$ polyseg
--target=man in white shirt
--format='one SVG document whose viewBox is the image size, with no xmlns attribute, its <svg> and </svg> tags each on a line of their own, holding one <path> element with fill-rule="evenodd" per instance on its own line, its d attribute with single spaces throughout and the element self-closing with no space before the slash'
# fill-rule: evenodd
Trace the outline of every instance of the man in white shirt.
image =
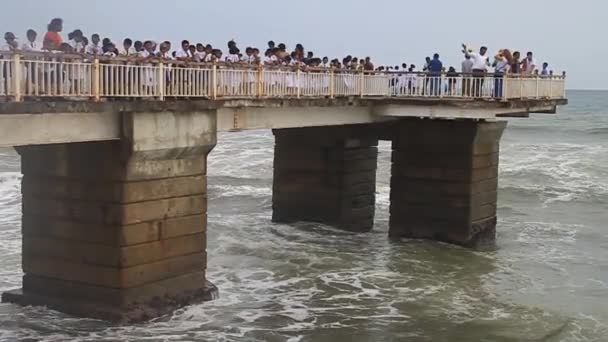
<svg viewBox="0 0 608 342">
<path fill-rule="evenodd" d="M 465 58 L 462 63 L 461 70 L 462 74 L 464 74 L 463 77 L 463 87 L 464 95 L 466 96 L 470 96 L 471 92 L 471 76 L 473 72 L 473 69 L 474 63 L 470 55 L 466 55 Z"/>
<path fill-rule="evenodd" d="M 536 62 L 533 57 L 533 53 L 531 52 L 527 52 L 527 57 L 521 62 L 522 66 L 521 70 L 523 74 L 533 74 L 537 67 Z"/>
<path fill-rule="evenodd" d="M 472 70 L 473 77 L 473 81 L 474 97 L 481 97 L 483 92 L 484 80 L 487 68 L 490 64 L 487 54 L 487 47 L 483 46 L 480 48 L 479 53 L 473 53 L 464 43 L 463 45 L 465 57 L 469 55 L 473 63 Z"/>
<path fill-rule="evenodd" d="M 21 49 L 24 51 L 41 51 L 41 47 L 39 43 L 37 41 L 36 43 L 37 33 L 34 29 L 29 29 L 26 34 L 28 42 L 23 44 Z"/>
<path fill-rule="evenodd" d="M 123 42 L 123 48 L 119 51 L 119 56 L 124 57 L 136 56 L 137 55 L 137 51 L 136 50 L 133 46 L 133 42 L 130 38 L 126 38 Z"/>
<path fill-rule="evenodd" d="M 74 52 L 79 53 L 85 53 L 84 38 L 83 34 L 81 30 L 77 29 L 69 34 L 68 37 L 70 42 L 69 43 L 71 47 L 72 47 Z"/>
<path fill-rule="evenodd" d="M 202 43 L 198 43 L 196 46 L 196 50 L 193 56 L 193 57 L 196 62 L 202 62 L 204 61 L 206 56 L 205 47 Z"/>
<path fill-rule="evenodd" d="M 193 57 L 189 50 L 190 45 L 188 40 L 183 40 L 181 44 L 181 49 L 177 51 L 175 56 L 177 60 L 183 61 L 187 61 L 191 59 Z"/>
<path fill-rule="evenodd" d="M 91 44 L 87 46 L 86 51 L 87 54 L 92 55 L 101 55 L 103 54 L 103 50 L 100 44 L 100 38 L 99 34 L 93 34 L 91 37 Z"/>
</svg>

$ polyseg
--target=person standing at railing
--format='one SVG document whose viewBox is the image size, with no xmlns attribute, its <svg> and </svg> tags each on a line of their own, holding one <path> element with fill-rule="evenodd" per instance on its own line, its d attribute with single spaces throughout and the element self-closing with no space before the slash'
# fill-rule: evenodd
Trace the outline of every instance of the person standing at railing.
<svg viewBox="0 0 608 342">
<path fill-rule="evenodd" d="M 429 71 L 429 66 L 432 59 L 429 56 L 425 57 L 425 63 L 423 66 L 422 72 L 428 73 Z M 422 90 L 422 95 L 426 95 L 428 91 L 428 87 L 430 79 L 429 77 L 425 77 L 424 80 L 424 86 Z"/>
<path fill-rule="evenodd" d="M 84 37 L 83 32 L 78 29 L 68 34 L 68 38 L 70 46 L 72 47 L 74 52 L 80 54 L 85 54 Z"/>
<path fill-rule="evenodd" d="M 126 37 L 123 41 L 122 47 L 119 51 L 118 55 L 124 59 L 125 70 L 121 75 L 121 79 L 124 80 L 124 87 L 126 94 L 131 94 L 134 87 L 133 75 L 134 77 L 135 73 L 131 66 L 135 64 L 131 60 L 137 57 L 137 51 L 134 45 L 132 39 Z"/>
<path fill-rule="evenodd" d="M 374 69 L 374 64 L 372 62 L 370 57 L 366 57 L 365 59 L 364 70 L 369 71 L 373 71 Z"/>
<path fill-rule="evenodd" d="M 41 79 L 42 71 L 40 68 L 38 63 L 29 62 L 29 68 L 25 71 L 25 75 L 26 93 L 33 93 L 33 91 L 39 87 L 39 80 Z M 37 52 L 41 51 L 41 45 L 36 41 L 38 36 L 36 31 L 32 29 L 28 29 L 26 33 L 27 42 L 21 46 L 21 50 L 28 52 Z M 44 57 L 32 57 L 32 59 L 37 60 L 42 60 Z"/>
<path fill-rule="evenodd" d="M 152 64 L 150 63 L 150 59 L 155 58 L 154 45 L 152 41 L 145 41 L 143 44 L 143 49 L 139 51 L 137 57 L 140 61 L 142 63 L 141 66 L 137 68 L 137 76 L 141 81 L 140 85 L 141 85 L 140 89 L 136 89 L 138 93 L 147 96 L 154 95 L 155 93 L 154 88 L 156 84 L 155 80 L 156 78 L 155 71 L 152 67 Z"/>
<path fill-rule="evenodd" d="M 418 80 L 417 73 L 414 68 L 416 68 L 414 64 L 411 64 L 408 70 L 406 75 L 407 77 L 407 95 L 410 96 L 416 94 L 418 88 L 417 84 Z"/>
<path fill-rule="evenodd" d="M 220 77 L 220 81 L 218 87 L 226 94 L 234 94 L 237 87 L 240 83 L 239 76 L 242 74 L 232 71 L 227 71 L 220 74 L 224 77 Z M 236 45 L 232 40 L 231 43 L 229 41 L 229 53 L 224 56 L 221 61 L 225 63 L 229 66 L 238 64 L 240 61 L 239 55 L 240 51 Z"/>
<path fill-rule="evenodd" d="M 205 59 L 206 53 L 204 44 L 200 43 L 198 43 L 197 42 L 195 51 L 193 55 L 193 59 L 195 62 L 202 63 Z"/>
<path fill-rule="evenodd" d="M 331 63 L 330 65 L 329 59 L 326 55 L 324 58 L 323 56 L 322 62 L 320 66 L 322 68 L 327 69 L 331 68 Z"/>
<path fill-rule="evenodd" d="M 123 40 L 123 44 L 122 48 L 119 52 L 119 56 L 122 57 L 132 57 L 137 55 L 137 51 L 136 50 L 133 46 L 133 42 L 131 38 L 127 38 Z"/>
<path fill-rule="evenodd" d="M 27 30 L 26 35 L 28 41 L 22 45 L 21 49 L 24 51 L 36 52 L 41 51 L 41 48 L 40 44 L 36 41 L 37 37 L 37 33 L 34 29 L 31 29 Z"/>
<path fill-rule="evenodd" d="M 536 69 L 536 62 L 533 57 L 533 52 L 527 52 L 526 57 L 522 62 L 521 65 L 521 70 L 523 74 L 532 75 Z"/>
<path fill-rule="evenodd" d="M 94 33 L 91 37 L 91 41 L 89 45 L 86 50 L 87 54 L 95 56 L 99 56 L 103 54 L 103 50 L 101 45 L 100 42 L 100 38 L 99 34 Z"/>
<path fill-rule="evenodd" d="M 541 76 L 546 78 L 546 77 L 550 76 L 550 73 L 548 67 L 549 66 L 547 62 L 544 62 L 542 66 L 542 70 L 540 74 Z"/>
<path fill-rule="evenodd" d="M 195 61 L 195 53 L 197 52 L 196 47 L 195 45 L 190 45 L 189 48 L 190 55 L 192 56 L 191 59 L 191 61 Z"/>
<path fill-rule="evenodd" d="M 490 64 L 487 54 L 487 47 L 483 46 L 480 48 L 479 53 L 475 53 L 467 47 L 467 45 L 463 43 L 463 52 L 466 56 L 470 56 L 473 62 L 473 68 L 472 72 L 473 76 L 473 90 L 474 88 L 473 97 L 482 97 L 483 93 L 484 79 L 486 75 L 487 68 Z"/>
<path fill-rule="evenodd" d="M 430 92 L 431 96 L 439 96 L 441 89 L 442 84 L 441 83 L 441 76 L 443 69 L 443 64 L 440 60 L 439 54 L 435 53 L 433 57 L 428 66 L 428 75 L 430 78 Z"/>
<path fill-rule="evenodd" d="M 191 53 L 189 48 L 190 44 L 188 40 L 183 40 L 181 43 L 181 49 L 179 49 L 176 53 L 176 59 L 180 61 L 190 61 L 193 57 Z"/>
<path fill-rule="evenodd" d="M 470 55 L 465 55 L 465 58 L 462 63 L 461 67 L 461 71 L 463 79 L 462 84 L 463 91 L 463 95 L 467 97 L 471 96 L 471 87 L 472 83 L 471 81 L 471 77 L 473 70 L 474 63 Z"/>
<path fill-rule="evenodd" d="M 495 57 L 495 60 L 493 64 L 494 70 L 494 98 L 499 99 L 503 98 L 504 75 L 509 72 L 513 59 L 510 50 L 506 49 L 501 49 Z"/>
<path fill-rule="evenodd" d="M 205 63 L 211 63 L 213 59 L 213 49 L 212 45 L 208 44 L 205 47 L 205 56 L 202 62 Z"/>
<path fill-rule="evenodd" d="M 12 32 L 6 32 L 4 36 L 5 41 L 5 45 L 2 46 L 1 50 L 6 51 L 16 51 L 19 49 L 19 45 L 16 37 L 14 33 Z"/>
<path fill-rule="evenodd" d="M 447 86 L 448 96 L 455 96 L 456 94 L 456 89 L 458 76 L 459 76 L 454 67 L 450 66 L 446 74 L 447 80 Z"/>
<path fill-rule="evenodd" d="M 0 93 L 8 93 L 12 86 L 11 81 L 12 76 L 13 78 L 13 70 L 7 62 L 2 61 L 1 77 L 0 81 L 2 81 L 2 85 L 0 88 Z M 6 32 L 4 36 L 5 41 L 5 45 L 0 47 L 0 51 L 14 51 L 18 50 L 18 43 L 15 35 L 11 32 Z M 0 55 L 0 59 L 4 57 L 8 58 L 10 56 L 4 56 Z"/>
<path fill-rule="evenodd" d="M 521 65 L 520 58 L 520 52 L 518 51 L 514 51 L 512 57 L 512 62 L 510 68 L 510 73 L 513 74 L 520 74 L 520 69 Z"/>
<path fill-rule="evenodd" d="M 47 27 L 47 32 L 44 37 L 43 42 L 43 49 L 45 50 L 52 51 L 59 50 L 59 48 L 63 42 L 60 32 L 62 32 L 63 28 L 63 20 L 60 18 L 53 18 Z"/>
</svg>

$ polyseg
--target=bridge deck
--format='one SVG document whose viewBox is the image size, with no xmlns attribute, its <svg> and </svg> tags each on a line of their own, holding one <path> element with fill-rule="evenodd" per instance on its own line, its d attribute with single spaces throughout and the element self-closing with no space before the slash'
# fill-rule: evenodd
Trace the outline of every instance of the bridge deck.
<svg viewBox="0 0 608 342">
<path fill-rule="evenodd" d="M 103 60 L 80 56 L 34 56 L 15 54 L 8 56 L 3 53 L 0 62 L 0 146 L 121 139 L 123 113 L 170 112 L 178 115 L 185 112 L 201 112 L 214 116 L 217 131 L 342 125 L 384 122 L 404 117 L 451 119 L 492 120 L 502 116 L 526 116 L 530 113 L 553 113 L 558 105 L 566 104 L 565 91 L 565 76 L 525 76 L 519 75 L 474 77 L 466 74 L 450 75 L 444 74 L 365 72 L 328 69 L 278 69 L 259 66 L 187 64 L 154 60 L 139 61 Z"/>
</svg>

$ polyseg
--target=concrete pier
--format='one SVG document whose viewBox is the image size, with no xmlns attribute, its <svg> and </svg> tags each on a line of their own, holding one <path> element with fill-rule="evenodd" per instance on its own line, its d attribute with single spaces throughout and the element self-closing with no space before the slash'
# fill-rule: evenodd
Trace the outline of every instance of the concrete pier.
<svg viewBox="0 0 608 342">
<path fill-rule="evenodd" d="M 433 239 L 475 248 L 487 248 L 494 246 L 496 231 L 496 214 L 499 148 L 499 142 L 507 122 L 452 121 L 430 120 L 405 120 L 399 123 L 393 142 L 390 219 L 390 235 L 396 237 L 421 238 Z"/>
<path fill-rule="evenodd" d="M 416 98 L 336 96 L 305 98 L 246 98 L 190 100 L 75 101 L 69 100 L 0 103 L 0 146 L 14 146 L 21 156 L 23 179 L 23 288 L 2 294 L 3 301 L 27 305 L 42 305 L 75 315 L 121 322 L 138 322 L 162 315 L 185 305 L 213 298 L 217 290 L 207 279 L 207 156 L 217 143 L 217 133 L 272 128 L 275 138 L 273 193 L 273 222 L 287 223 L 301 221 L 318 222 L 353 232 L 368 232 L 374 225 L 378 140 L 393 141 L 389 232 L 390 236 L 438 240 L 473 248 L 489 248 L 495 244 L 499 141 L 506 124 L 495 120 L 504 116 L 526 116 L 534 112 L 553 111 L 568 100 L 560 98 L 517 98 L 506 101 L 466 98 Z"/>
<path fill-rule="evenodd" d="M 216 289 L 206 278 L 206 240 L 207 206 L 206 157 L 215 145 L 214 118 L 203 113 L 179 114 L 166 113 L 148 114 L 129 115 L 125 139 L 121 141 L 29 146 L 17 148 L 22 162 L 23 224 L 23 289 L 2 294 L 3 300 L 24 305 L 45 305 L 68 313 L 119 322 L 137 322 L 160 316 L 184 305 L 211 299 Z"/>
<path fill-rule="evenodd" d="M 274 162 L 273 195 L 273 222 L 281 222 L 310 221 L 323 223 L 354 232 L 364 232 L 372 229 L 374 220 L 377 158 L 377 148 L 378 140 L 370 129 L 370 125 L 341 126 L 283 129 L 273 131 L 276 139 Z"/>
</svg>

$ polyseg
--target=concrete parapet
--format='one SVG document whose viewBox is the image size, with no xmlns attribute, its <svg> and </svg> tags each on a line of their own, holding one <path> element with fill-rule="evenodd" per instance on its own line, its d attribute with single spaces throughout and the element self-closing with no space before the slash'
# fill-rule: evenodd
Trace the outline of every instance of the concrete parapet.
<svg viewBox="0 0 608 342">
<path fill-rule="evenodd" d="M 347 126 L 322 127 L 273 130 L 276 140 L 274 162 L 273 197 L 273 222 L 311 221 L 324 223 L 357 233 L 372 230 L 375 210 L 375 191 L 377 160 L 377 139 L 368 126 L 351 125 Z"/>
<path fill-rule="evenodd" d="M 495 238 L 499 142 L 507 122 L 450 121 L 428 120 L 404 120 L 399 125 L 393 144 L 390 219 L 390 235 L 396 237 L 421 238 L 433 239 L 475 248 L 486 248 L 494 246 Z"/>
</svg>

